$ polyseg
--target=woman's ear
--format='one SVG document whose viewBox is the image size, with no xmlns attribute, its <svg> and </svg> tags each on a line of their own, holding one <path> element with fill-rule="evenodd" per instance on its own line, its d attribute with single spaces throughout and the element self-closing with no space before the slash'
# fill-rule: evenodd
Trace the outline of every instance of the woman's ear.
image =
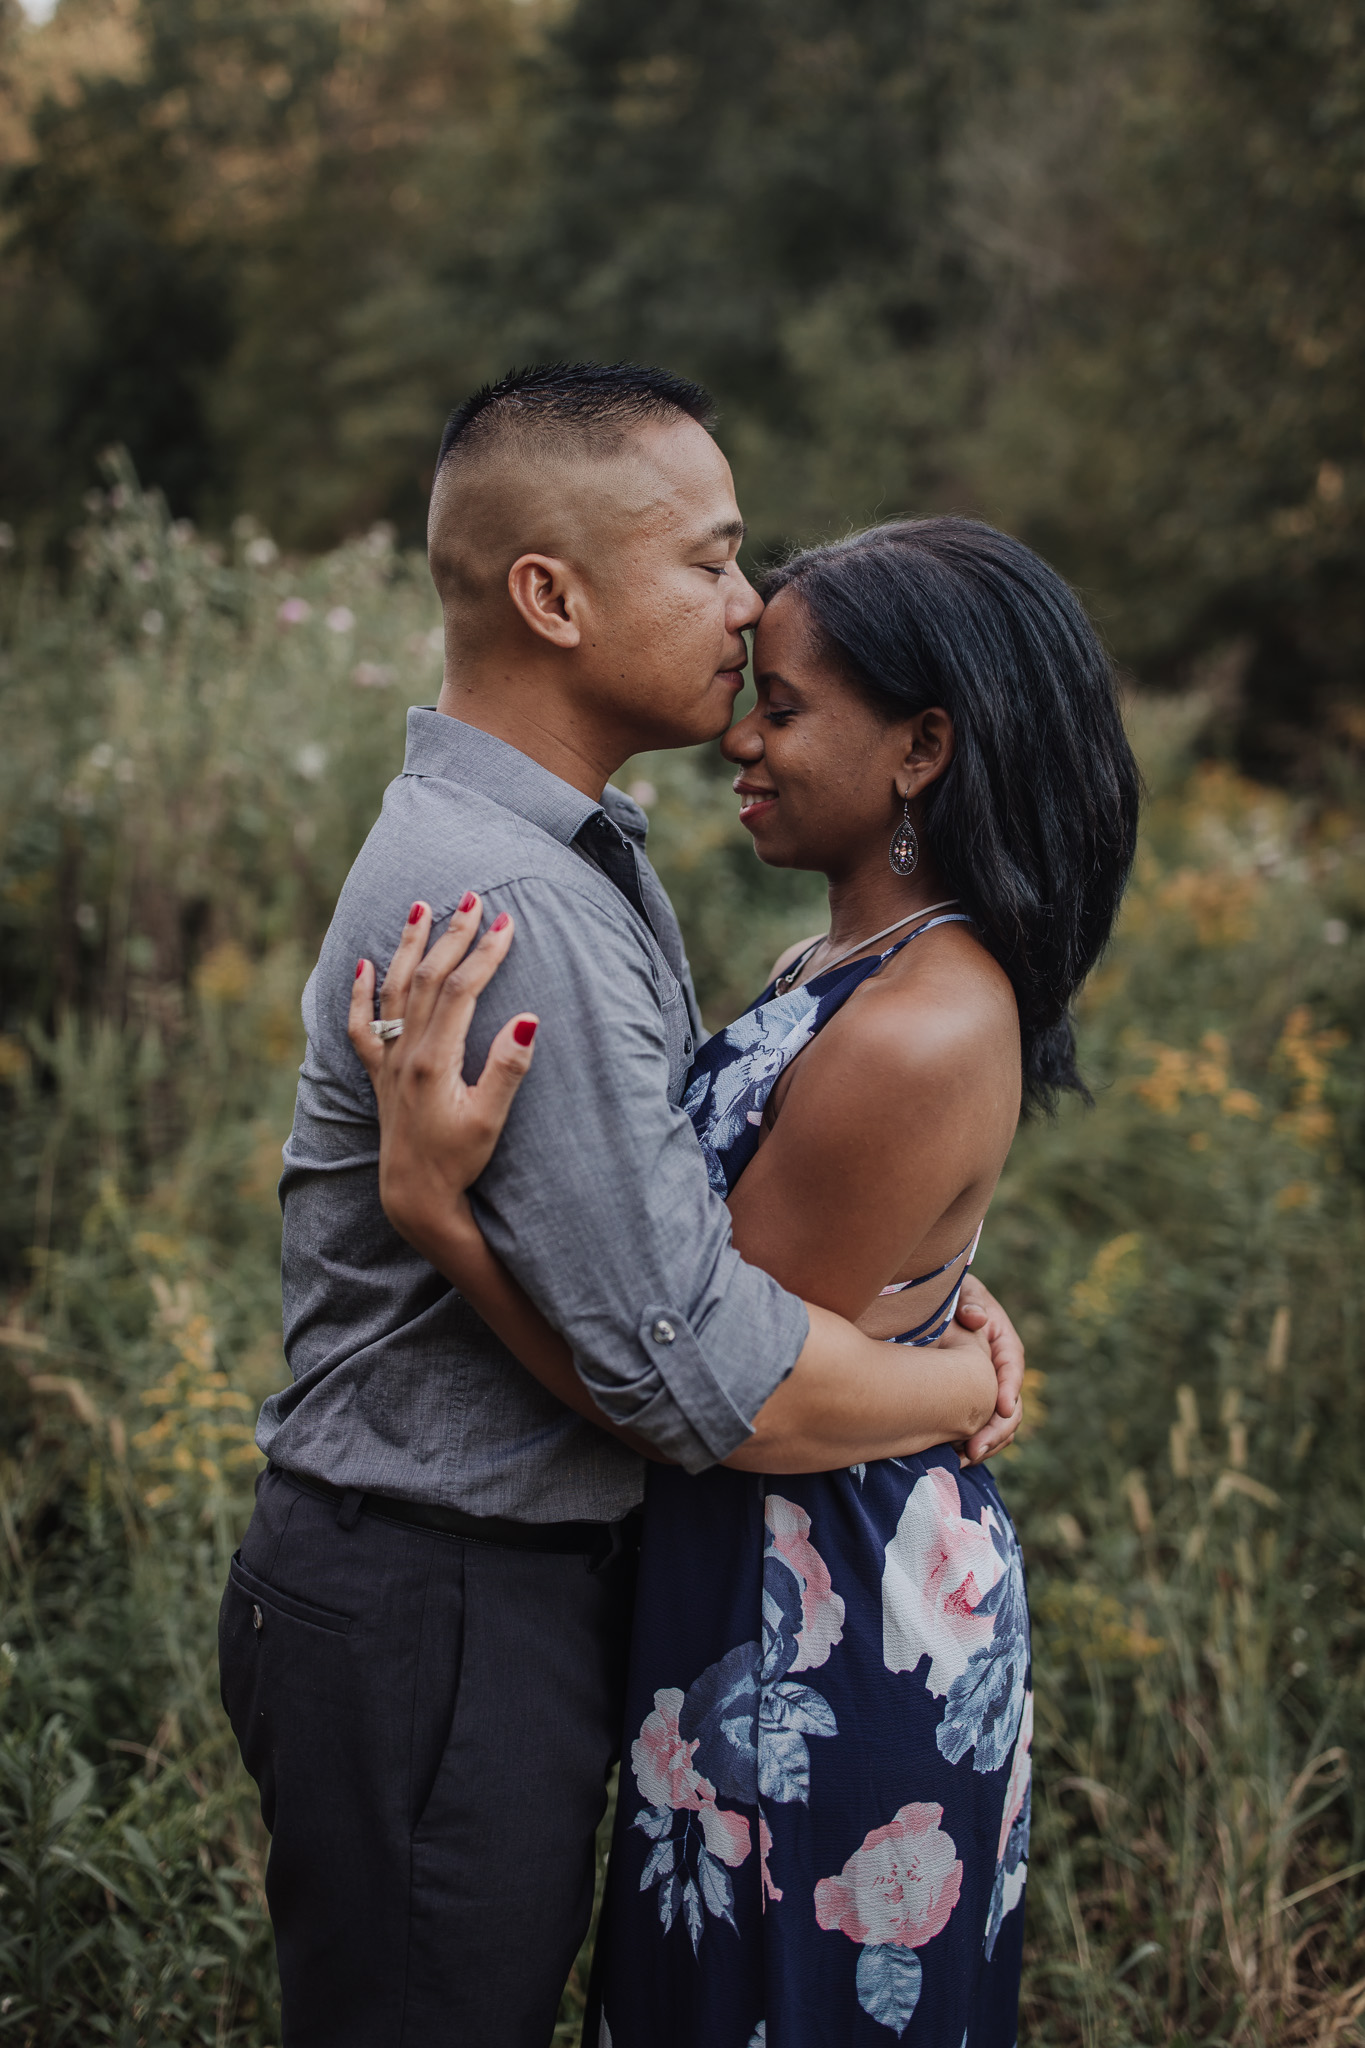
<svg viewBox="0 0 1365 2048">
<path fill-rule="evenodd" d="M 912 801 L 943 774 L 954 755 L 954 730 L 951 717 L 942 707 L 931 707 L 917 714 L 907 722 L 905 747 L 896 780 L 897 792 L 901 799 Z"/>
<path fill-rule="evenodd" d="M 545 556 L 529 554 L 517 558 L 508 573 L 508 590 L 513 604 L 523 621 L 537 637 L 565 650 L 577 648 L 581 640 L 581 631 L 576 616 L 579 590 L 574 573 L 564 561 Z"/>
</svg>

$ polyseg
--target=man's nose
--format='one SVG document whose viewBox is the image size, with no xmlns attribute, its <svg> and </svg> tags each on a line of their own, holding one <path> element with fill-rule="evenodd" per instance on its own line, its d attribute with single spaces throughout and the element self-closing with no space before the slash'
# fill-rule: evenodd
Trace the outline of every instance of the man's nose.
<svg viewBox="0 0 1365 2048">
<path fill-rule="evenodd" d="M 727 580 L 729 601 L 726 625 L 735 632 L 742 631 L 756 624 L 764 609 L 763 599 L 736 564 Z"/>
</svg>

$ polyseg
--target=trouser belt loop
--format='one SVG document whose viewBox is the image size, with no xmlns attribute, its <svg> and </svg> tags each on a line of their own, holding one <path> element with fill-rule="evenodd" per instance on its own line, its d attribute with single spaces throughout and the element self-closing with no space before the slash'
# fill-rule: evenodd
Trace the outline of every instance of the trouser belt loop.
<svg viewBox="0 0 1365 2048">
<path fill-rule="evenodd" d="M 365 1502 L 365 1495 L 360 1489 L 348 1488 L 343 1491 L 336 1519 L 337 1527 L 348 1532 L 354 1529 Z"/>
<path fill-rule="evenodd" d="M 638 1546 L 642 1522 L 642 1514 L 637 1510 L 615 1523 L 604 1526 L 605 1541 L 596 1553 L 585 1558 L 585 1567 L 590 1574 L 596 1574 L 606 1570 L 624 1555 Z"/>
</svg>

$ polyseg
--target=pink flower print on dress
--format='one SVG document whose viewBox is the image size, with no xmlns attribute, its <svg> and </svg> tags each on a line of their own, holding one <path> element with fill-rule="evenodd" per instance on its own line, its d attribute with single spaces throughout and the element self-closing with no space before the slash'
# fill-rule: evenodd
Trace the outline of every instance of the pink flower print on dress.
<svg viewBox="0 0 1365 2048">
<path fill-rule="evenodd" d="M 760 1899 L 761 1910 L 765 1912 L 768 1899 L 779 1902 L 783 1899 L 783 1890 L 775 1885 L 770 1874 L 768 1859 L 773 1847 L 773 1838 L 766 1818 L 760 1815 L 758 1826 L 760 1865 L 762 1889 Z"/>
<path fill-rule="evenodd" d="M 813 1894 L 817 1921 L 824 1931 L 838 1931 L 862 1945 L 854 1976 L 858 2001 L 869 2017 L 901 2038 L 914 2014 L 922 1989 L 923 1969 L 916 1950 L 942 1932 L 959 1900 L 964 1870 L 951 1837 L 938 1826 L 944 1811 L 939 1804 L 913 1803 L 902 1807 L 891 1822 L 868 1833 L 861 1848 L 845 1863 L 841 1876 L 822 1879 Z"/>
<path fill-rule="evenodd" d="M 682 1739 L 677 1722 L 685 1695 L 676 1687 L 656 1690 L 654 1711 L 647 1716 L 631 1750 L 631 1763 L 642 1797 L 653 1807 L 698 1811 L 706 1804 L 714 1805 L 716 1795 L 713 1786 L 691 1767 L 691 1758 L 699 1743 Z"/>
<path fill-rule="evenodd" d="M 902 1807 L 891 1822 L 869 1832 L 861 1848 L 848 1859 L 840 1876 L 821 1879 L 814 1892 L 816 1917 L 821 1929 L 841 1932 L 857 1943 L 918 1949 L 942 1931 L 959 1899 L 964 1869 L 951 1838 L 939 1826 L 944 1808 L 933 1803 L 912 1803 Z"/>
<path fill-rule="evenodd" d="M 740 1813 L 720 1808 L 714 1804 L 704 1804 L 700 1809 L 700 1821 L 705 1847 L 712 1855 L 731 1867 L 737 1867 L 746 1860 L 752 1846 L 748 1819 Z"/>
<path fill-rule="evenodd" d="M 746 1815 L 717 1806 L 715 1786 L 695 1769 L 691 1760 L 701 1738 L 684 1739 L 678 1726 L 686 1695 L 677 1687 L 656 1690 L 654 1710 L 646 1717 L 630 1752 L 639 1792 L 648 1803 L 631 1823 L 652 1843 L 640 1880 L 641 1891 L 656 1889 L 660 1922 L 667 1935 L 681 1913 L 695 1955 L 698 1951 L 707 1913 L 736 1927 L 733 1885 L 727 1871 L 745 1862 L 753 1845 Z"/>
<path fill-rule="evenodd" d="M 1018 1736 L 1012 1759 L 999 1838 L 997 1860 L 984 1944 L 987 1960 L 992 1957 L 1003 1921 L 1019 1904 L 1024 1895 L 1027 1877 L 1031 1782 L 1031 1742 L 1033 1730 L 1033 1696 L 1030 1690 L 1025 1695 Z"/>
<path fill-rule="evenodd" d="M 909 1495 L 896 1532 L 886 1548 L 883 1582 L 883 1644 L 885 1665 L 893 1672 L 913 1671 L 926 1654 L 931 1659 L 926 1689 L 940 1698 L 966 1669 L 973 1652 L 990 1643 L 995 1625 L 993 1615 L 974 1612 L 1008 1567 L 992 1538 L 990 1508 L 979 1522 L 962 1516 L 960 1488 L 949 1469 L 934 1465 L 917 1482 Z"/>
<path fill-rule="evenodd" d="M 1031 1784 L 1031 1745 L 1034 1716 L 1033 1693 L 1026 1692 L 1020 1729 L 1013 1757 L 999 1837 L 997 1860 L 1003 1861 L 1010 1832 L 1022 1811 Z"/>
<path fill-rule="evenodd" d="M 788 1667 L 792 1672 L 817 1668 L 826 1663 L 833 1647 L 842 1640 L 846 1602 L 833 1592 L 830 1572 L 809 1538 L 811 1518 L 804 1508 L 772 1493 L 765 1498 L 765 1519 L 771 1538 L 771 1547 L 790 1566 L 802 1588 L 802 1623 L 798 1638 L 799 1648 L 795 1661 Z"/>
</svg>

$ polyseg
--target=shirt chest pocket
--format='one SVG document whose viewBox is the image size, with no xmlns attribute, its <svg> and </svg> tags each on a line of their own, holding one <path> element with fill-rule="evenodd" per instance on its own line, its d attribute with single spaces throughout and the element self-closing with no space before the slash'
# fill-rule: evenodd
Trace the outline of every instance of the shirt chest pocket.
<svg viewBox="0 0 1365 2048">
<path fill-rule="evenodd" d="M 695 1050 L 693 1031 L 683 990 L 671 973 L 665 970 L 659 973 L 662 1022 L 669 1065 L 669 1101 L 676 1105 L 681 1102 Z"/>
</svg>

